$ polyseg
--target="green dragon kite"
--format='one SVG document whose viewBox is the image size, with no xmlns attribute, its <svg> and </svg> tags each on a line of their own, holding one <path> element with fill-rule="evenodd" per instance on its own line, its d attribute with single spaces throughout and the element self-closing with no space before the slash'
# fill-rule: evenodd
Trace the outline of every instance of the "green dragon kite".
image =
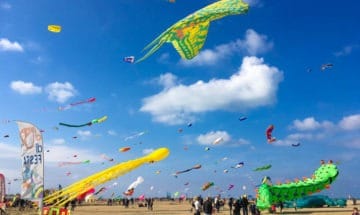
<svg viewBox="0 0 360 215">
<path fill-rule="evenodd" d="M 248 5 L 241 0 L 220 0 L 201 9 L 189 15 L 176 23 L 169 28 L 148 45 L 143 49 L 145 50 L 151 48 L 142 58 L 136 61 L 137 63 L 142 61 L 151 55 L 161 47 L 166 42 L 171 42 L 182 58 L 187 59 L 191 59 L 195 57 L 203 46 L 207 35 L 209 26 L 211 21 L 222 18 L 226 16 L 246 13 L 248 10 Z"/>
<path fill-rule="evenodd" d="M 290 182 L 277 185 L 271 185 L 268 180 L 270 178 L 266 177 L 259 188 L 258 187 L 256 205 L 259 209 L 264 210 L 270 208 L 272 204 L 293 200 L 318 192 L 326 188 L 329 189 L 330 185 L 337 177 L 339 173 L 337 166 L 330 161 L 326 164 L 322 161 L 321 166 L 316 170 L 311 178 L 303 178 L 303 180 L 295 180 L 294 182 Z"/>
</svg>

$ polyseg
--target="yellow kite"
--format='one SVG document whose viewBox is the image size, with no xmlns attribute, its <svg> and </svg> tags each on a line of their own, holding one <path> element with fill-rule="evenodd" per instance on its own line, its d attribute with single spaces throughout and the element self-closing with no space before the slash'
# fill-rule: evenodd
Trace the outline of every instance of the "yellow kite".
<svg viewBox="0 0 360 215">
<path fill-rule="evenodd" d="M 57 33 L 61 32 L 61 26 L 59 25 L 48 25 L 48 30 L 51 32 Z"/>
<path fill-rule="evenodd" d="M 203 8 L 189 15 L 176 23 L 169 28 L 148 45 L 143 49 L 145 50 L 153 47 L 140 59 L 136 62 L 140 62 L 148 57 L 156 51 L 166 42 L 171 42 L 182 58 L 187 59 L 192 59 L 197 55 L 205 42 L 209 26 L 211 21 L 227 16 L 241 14 L 248 12 L 248 5 L 241 0 L 220 0 Z"/>
</svg>

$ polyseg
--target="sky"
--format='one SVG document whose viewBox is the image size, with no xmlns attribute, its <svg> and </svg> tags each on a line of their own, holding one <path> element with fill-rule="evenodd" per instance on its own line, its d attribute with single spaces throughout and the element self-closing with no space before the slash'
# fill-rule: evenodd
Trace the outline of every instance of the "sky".
<svg viewBox="0 0 360 215">
<path fill-rule="evenodd" d="M 170 43 L 165 43 L 158 51 L 142 62 L 134 64 L 124 62 L 123 57 L 134 56 L 137 60 L 146 54 L 143 48 L 174 23 L 215 0 L 178 0 L 174 3 L 164 0 L 100 0 L 56 1 L 36 0 L 33 5 L 23 0 L 6 1 L 0 0 L 0 95 L 2 99 L 0 107 L 0 172 L 6 176 L 8 193 L 20 192 L 21 165 L 20 142 L 16 120 L 31 122 L 42 130 L 45 152 L 45 188 L 57 188 L 60 183 L 64 187 L 115 164 L 138 158 L 160 147 L 167 147 L 171 153 L 166 159 L 154 164 L 146 164 L 104 185 L 110 188 L 103 196 L 120 195 L 141 175 L 145 181 L 136 188 L 134 195 L 163 196 L 177 192 L 188 195 L 215 195 L 220 193 L 224 196 L 255 195 L 254 190 L 264 176 L 270 176 L 274 183 L 312 175 L 322 159 L 337 162 L 340 174 L 330 188 L 320 193 L 334 197 L 360 196 L 359 182 L 360 116 L 359 66 L 360 52 L 360 18 L 358 1 L 286 1 L 251 0 L 248 13 L 229 16 L 211 22 L 205 44 L 198 55 L 190 61 L 182 59 Z M 109 117 L 105 122 L 78 128 L 62 126 L 58 123 L 82 124 L 103 116 Z M 275 126 L 272 135 L 278 140 L 270 144 L 266 141 L 265 130 L 271 124 Z M 91 163 L 59 167 L 59 162 L 76 162 L 90 159 Z M 190 168 L 201 163 L 201 168 L 174 177 L 173 173 Z M 95 102 L 58 109 L 90 98 L 96 98 Z M 47 31 L 47 26 L 52 24 L 61 25 L 61 33 Z M 214 186 L 205 191 L 200 188 L 205 182 L 214 182 Z M 257 172 L 253 169 L 270 164 L 272 169 Z M 128 152 L 119 152 L 120 147 L 132 147 Z M 245 162 L 242 168 L 231 168 L 240 162 Z M 322 64 L 332 64 L 331 68 L 321 69 Z M 114 158 L 112 163 L 103 157 Z M 234 189 L 228 190 L 230 184 L 234 185 Z M 240 122 L 241 117 L 248 118 Z"/>
</svg>

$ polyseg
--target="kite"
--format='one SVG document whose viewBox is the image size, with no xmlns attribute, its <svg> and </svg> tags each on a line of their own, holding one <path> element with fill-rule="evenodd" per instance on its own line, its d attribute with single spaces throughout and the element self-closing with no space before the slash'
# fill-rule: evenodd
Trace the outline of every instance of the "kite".
<svg viewBox="0 0 360 215">
<path fill-rule="evenodd" d="M 93 187 L 91 188 L 78 196 L 77 195 L 77 200 L 81 201 L 82 200 L 83 200 L 89 196 L 95 193 L 95 189 Z"/>
<path fill-rule="evenodd" d="M 319 192 L 324 189 L 329 189 L 330 184 L 334 182 L 339 174 L 339 170 L 338 170 L 336 165 L 330 162 L 326 164 L 324 161 L 319 168 L 314 171 L 313 177 L 310 178 L 304 177 L 303 180 L 296 179 L 295 181 L 290 181 L 277 185 L 273 185 L 269 182 L 268 178 L 262 181 L 262 184 L 258 187 L 256 197 L 257 195 L 256 206 L 261 210 L 265 210 L 271 207 L 271 205 L 280 202 L 290 201 L 298 199 L 314 193 Z"/>
<path fill-rule="evenodd" d="M 223 141 L 223 138 L 221 137 L 219 137 L 213 141 L 214 146 L 216 144 L 218 144 Z"/>
<path fill-rule="evenodd" d="M 91 124 L 101 123 L 107 120 L 108 117 L 107 116 L 103 116 L 103 117 L 95 119 L 94 118 L 91 122 Z"/>
<path fill-rule="evenodd" d="M 201 189 L 204 191 L 208 189 L 209 188 L 215 184 L 212 182 L 208 182 L 204 184 Z"/>
<path fill-rule="evenodd" d="M 133 63 L 134 63 L 135 59 L 135 57 L 133 56 L 127 56 L 129 57 L 125 57 L 123 58 L 124 62 Z"/>
<path fill-rule="evenodd" d="M 113 162 L 114 160 L 115 159 L 108 157 L 106 154 L 102 154 L 101 157 L 106 160 L 110 162 Z"/>
<path fill-rule="evenodd" d="M 243 121 L 247 119 L 247 117 L 245 116 L 243 116 L 239 118 L 239 121 Z"/>
<path fill-rule="evenodd" d="M 224 173 L 228 173 L 228 170 L 226 169 L 223 170 Z"/>
<path fill-rule="evenodd" d="M 293 147 L 297 147 L 301 145 L 300 144 L 299 142 L 295 144 L 294 142 L 292 145 Z"/>
<path fill-rule="evenodd" d="M 211 149 L 209 147 L 204 147 L 206 148 L 203 150 L 208 151 Z"/>
<path fill-rule="evenodd" d="M 90 126 L 93 124 L 90 122 L 82 124 L 75 125 L 73 124 L 69 124 L 60 122 L 59 125 L 70 127 L 79 127 Z"/>
<path fill-rule="evenodd" d="M 58 166 L 59 165 L 61 167 L 66 165 L 70 165 L 85 164 L 89 164 L 90 162 L 90 160 L 84 160 L 86 161 L 71 162 L 59 162 Z"/>
<path fill-rule="evenodd" d="M 267 165 L 264 166 L 260 167 L 259 167 L 253 170 L 256 171 L 261 171 L 270 169 L 272 166 L 271 164 Z"/>
<path fill-rule="evenodd" d="M 169 149 L 165 148 L 159 148 L 148 154 L 145 156 L 140 157 L 133 160 L 129 160 L 115 165 L 106 169 L 100 171 L 82 179 L 68 186 L 64 189 L 60 191 L 56 191 L 51 194 L 46 196 L 43 200 L 45 205 L 52 205 L 52 207 L 61 207 L 63 206 L 72 199 L 74 199 L 78 194 L 83 192 L 86 189 L 90 187 L 98 187 L 98 186 L 115 179 L 145 164 L 152 164 L 160 161 L 166 158 L 170 153 Z M 56 199 L 58 201 L 53 201 Z"/>
<path fill-rule="evenodd" d="M 174 174 L 175 176 L 183 173 L 188 172 L 194 169 L 200 169 L 202 166 L 199 164 L 198 164 L 194 166 L 193 167 L 182 171 L 178 171 Z"/>
<path fill-rule="evenodd" d="M 60 122 L 59 125 L 70 127 L 79 127 L 90 126 L 97 123 L 101 123 L 105 121 L 105 119 L 106 121 L 108 117 L 106 116 L 104 116 L 100 118 L 94 119 L 90 122 L 89 122 L 82 124 L 77 125 L 64 123 Z"/>
<path fill-rule="evenodd" d="M 132 194 L 133 194 L 136 187 L 144 181 L 143 177 L 139 176 L 136 181 L 135 181 L 131 184 L 129 186 L 127 190 L 127 192 L 126 190 L 123 194 L 127 196 L 132 196 Z"/>
<path fill-rule="evenodd" d="M 190 127 L 192 126 L 192 123 L 188 123 L 187 126 Z"/>
<path fill-rule="evenodd" d="M 61 32 L 61 26 L 59 25 L 48 25 L 48 31 L 55 33 L 57 33 Z"/>
<path fill-rule="evenodd" d="M 133 135 L 129 136 L 123 139 L 126 141 L 130 139 L 131 139 L 142 136 L 143 135 L 147 133 L 146 131 L 142 131 L 142 132 L 137 133 Z"/>
<path fill-rule="evenodd" d="M 7 135 L 2 136 L 5 138 L 9 138 L 9 137 L 8 133 Z"/>
<path fill-rule="evenodd" d="M 325 64 L 324 63 L 321 67 L 322 72 L 323 71 L 329 68 L 332 68 L 333 66 L 333 64 L 329 63 Z"/>
<path fill-rule="evenodd" d="M 8 123 L 12 122 L 10 121 L 12 120 L 5 119 L 4 118 L 1 122 L 5 124 Z"/>
<path fill-rule="evenodd" d="M 128 147 L 123 147 L 118 150 L 121 152 L 125 152 L 130 150 L 132 148 Z"/>
<path fill-rule="evenodd" d="M 240 168 L 244 166 L 244 162 L 240 162 L 237 164 L 232 168 Z"/>
<path fill-rule="evenodd" d="M 230 190 L 236 185 L 230 184 L 228 188 L 228 190 Z"/>
<path fill-rule="evenodd" d="M 108 189 L 105 187 L 103 187 L 99 189 L 94 195 L 98 195 L 98 194 L 106 191 Z"/>
<path fill-rule="evenodd" d="M 65 110 L 69 109 L 74 106 L 87 103 L 92 103 L 96 101 L 96 98 L 92 97 L 86 100 L 80 101 L 73 103 L 70 104 L 62 107 L 61 106 L 57 108 L 59 109 L 57 110 Z"/>
<path fill-rule="evenodd" d="M 145 50 L 151 48 L 142 58 L 136 61 L 136 63 L 141 62 L 158 50 L 165 42 L 171 43 L 183 59 L 192 59 L 197 55 L 204 44 L 208 33 L 208 29 L 211 21 L 231 15 L 243 14 L 247 12 L 249 5 L 240 0 L 222 0 L 211 4 L 191 14 L 175 23 L 143 49 Z"/>
<path fill-rule="evenodd" d="M 272 137 L 272 132 L 274 128 L 274 125 L 269 125 L 267 129 L 266 130 L 266 135 L 268 143 L 272 143 L 272 142 L 276 141 L 276 138 Z"/>
</svg>

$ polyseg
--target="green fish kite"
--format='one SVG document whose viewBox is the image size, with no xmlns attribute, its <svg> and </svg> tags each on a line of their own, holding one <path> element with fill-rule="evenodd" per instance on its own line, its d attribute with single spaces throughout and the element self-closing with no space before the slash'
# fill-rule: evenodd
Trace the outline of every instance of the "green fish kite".
<svg viewBox="0 0 360 215">
<path fill-rule="evenodd" d="M 176 23 L 169 28 L 148 45 L 143 49 L 145 50 L 151 48 L 142 58 L 136 61 L 137 63 L 142 61 L 151 55 L 161 47 L 166 42 L 171 42 L 182 58 L 187 59 L 191 59 L 195 57 L 203 46 L 207 35 L 209 26 L 211 21 L 231 15 L 243 14 L 247 12 L 249 6 L 241 0 L 220 0 L 201 9 L 189 15 Z"/>
</svg>

